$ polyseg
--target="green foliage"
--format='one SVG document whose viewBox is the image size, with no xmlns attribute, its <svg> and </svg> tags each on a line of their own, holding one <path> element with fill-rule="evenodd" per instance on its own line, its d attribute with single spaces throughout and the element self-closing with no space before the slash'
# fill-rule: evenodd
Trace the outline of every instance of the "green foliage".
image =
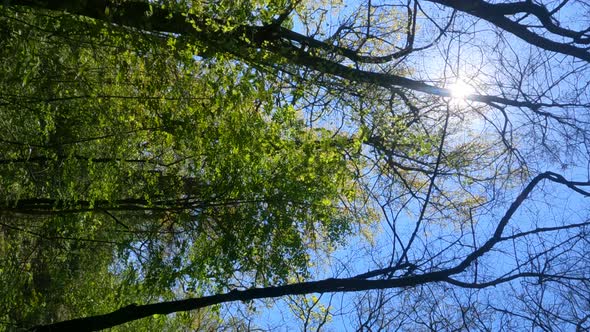
<svg viewBox="0 0 590 332">
<path fill-rule="evenodd" d="M 311 251 L 326 250 L 344 239 L 364 216 L 363 209 L 352 208 L 361 202 L 350 157 L 341 153 L 358 144 L 353 139 L 324 130 L 306 129 L 296 108 L 275 105 L 277 83 L 251 67 L 224 58 L 204 59 L 192 56 L 200 46 L 173 36 L 145 35 L 121 27 L 117 28 L 74 16 L 3 8 L 0 17 L 0 133 L 0 213 L 1 289 L 7 290 L 0 303 L 1 320 L 23 327 L 114 310 L 129 303 L 176 298 L 229 288 L 235 282 L 254 285 L 285 282 L 291 274 L 306 275 Z M 191 9 L 221 12 L 220 7 L 231 6 L 235 20 L 250 21 L 255 11 L 268 21 L 282 5 L 266 7 L 264 2 L 241 6 L 219 1 L 215 8 Z M 175 329 L 181 324 L 198 321 L 196 313 L 154 318 L 121 329 Z M 198 319 L 215 320 L 215 312 Z"/>
</svg>

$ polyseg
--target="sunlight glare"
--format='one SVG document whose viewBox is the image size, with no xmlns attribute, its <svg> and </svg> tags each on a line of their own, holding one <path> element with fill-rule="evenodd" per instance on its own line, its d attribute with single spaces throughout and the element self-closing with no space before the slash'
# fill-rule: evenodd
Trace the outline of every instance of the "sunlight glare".
<svg viewBox="0 0 590 332">
<path fill-rule="evenodd" d="M 475 89 L 473 87 L 461 80 L 457 80 L 457 81 L 449 86 L 450 94 L 451 92 L 451 97 L 458 99 L 464 99 L 468 96 L 474 93 L 475 93 Z"/>
</svg>

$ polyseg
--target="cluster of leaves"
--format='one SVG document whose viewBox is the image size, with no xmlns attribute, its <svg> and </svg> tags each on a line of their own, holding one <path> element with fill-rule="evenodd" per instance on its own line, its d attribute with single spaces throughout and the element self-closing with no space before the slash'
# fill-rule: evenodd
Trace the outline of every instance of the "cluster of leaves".
<svg viewBox="0 0 590 332">
<path fill-rule="evenodd" d="M 0 18 L 0 78 L 0 206 L 1 288 L 7 291 L 0 302 L 1 319 L 22 327 L 114 310 L 124 304 L 176 297 L 235 287 L 283 282 L 294 273 L 305 276 L 312 250 L 327 249 L 344 239 L 364 215 L 356 206 L 362 199 L 354 181 L 355 171 L 350 165 L 353 155 L 341 153 L 356 144 L 350 137 L 306 128 L 297 110 L 290 106 L 275 107 L 276 83 L 249 67 L 218 55 L 215 59 L 194 58 L 196 46 L 174 36 L 140 33 L 65 14 L 2 8 Z M 203 320 L 196 314 L 176 315 L 174 323 L 159 317 L 160 327 L 173 329 L 177 322 Z"/>
</svg>

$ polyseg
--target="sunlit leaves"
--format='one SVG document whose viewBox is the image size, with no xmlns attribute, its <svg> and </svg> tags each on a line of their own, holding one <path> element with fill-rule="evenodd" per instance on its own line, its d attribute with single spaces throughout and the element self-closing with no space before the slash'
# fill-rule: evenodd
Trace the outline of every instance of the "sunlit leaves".
<svg viewBox="0 0 590 332">
<path fill-rule="evenodd" d="M 128 303 L 193 295 L 232 287 L 236 282 L 248 285 L 282 283 L 295 273 L 305 277 L 313 250 L 329 250 L 361 223 L 369 221 L 351 163 L 354 155 L 342 153 L 359 144 L 354 138 L 322 129 L 308 129 L 297 107 L 276 104 L 278 83 L 256 68 L 223 57 L 196 58 L 205 47 L 179 36 L 151 35 L 67 15 L 2 9 L 1 23 L 9 35 L 2 42 L 3 60 L 16 53 L 17 67 L 1 60 L 0 129 L 5 134 L 0 152 L 0 181 L 3 252 L 12 252 L 6 258 L 1 283 L 12 291 L 1 304 L 5 309 L 17 302 L 26 303 L 22 314 L 10 312 L 3 318 L 26 326 L 111 310 Z M 271 21 L 279 15 L 285 4 L 219 2 L 208 7 L 190 6 L 189 12 L 232 13 L 232 19 L 214 29 L 231 32 L 235 24 L 256 20 Z M 157 316 L 148 323 L 163 327 L 174 323 Z"/>
</svg>

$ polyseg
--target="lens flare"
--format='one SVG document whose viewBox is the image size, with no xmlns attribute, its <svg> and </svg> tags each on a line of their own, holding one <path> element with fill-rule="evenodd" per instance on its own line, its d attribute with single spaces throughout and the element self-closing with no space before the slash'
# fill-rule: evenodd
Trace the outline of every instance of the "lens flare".
<svg viewBox="0 0 590 332">
<path fill-rule="evenodd" d="M 457 80 L 457 81 L 449 86 L 450 94 L 451 92 L 451 97 L 458 99 L 464 99 L 475 92 L 475 89 L 473 87 L 461 80 Z"/>
</svg>

